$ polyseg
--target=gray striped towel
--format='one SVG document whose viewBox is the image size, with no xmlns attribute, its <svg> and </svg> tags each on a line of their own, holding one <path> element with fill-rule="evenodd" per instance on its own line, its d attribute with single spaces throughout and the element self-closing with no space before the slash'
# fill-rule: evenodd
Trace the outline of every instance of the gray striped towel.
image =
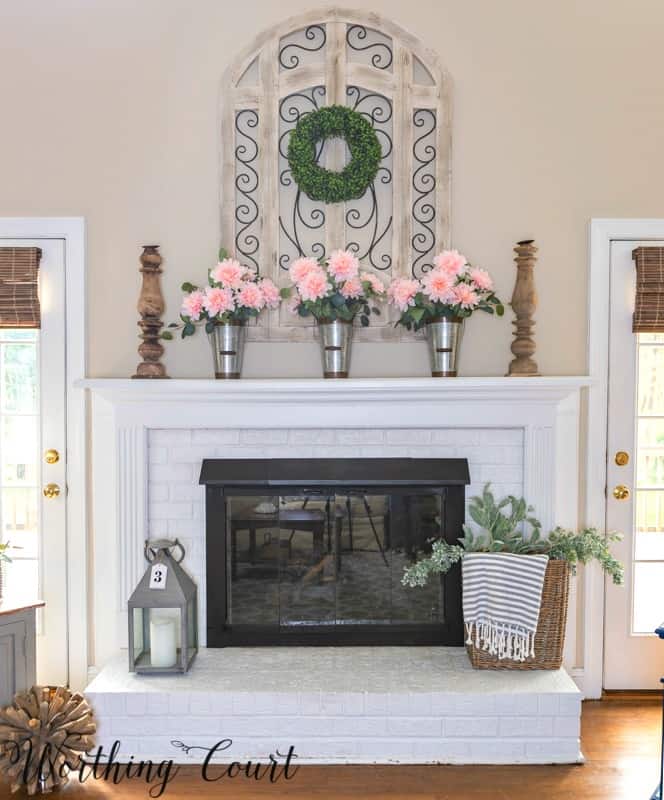
<svg viewBox="0 0 664 800">
<path fill-rule="evenodd" d="M 467 553 L 462 560 L 463 592 L 463 611 L 468 643 L 499 658 L 524 662 L 528 656 L 534 656 L 534 643 L 540 609 L 543 584 L 548 559 L 548 555 L 523 555 L 508 553 Z"/>
</svg>

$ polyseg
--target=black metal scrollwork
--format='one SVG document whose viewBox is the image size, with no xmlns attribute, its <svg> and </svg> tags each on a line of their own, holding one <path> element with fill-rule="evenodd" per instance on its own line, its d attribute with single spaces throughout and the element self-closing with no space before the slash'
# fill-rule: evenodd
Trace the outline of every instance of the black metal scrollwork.
<svg viewBox="0 0 664 800">
<path fill-rule="evenodd" d="M 392 171 L 385 163 L 392 152 L 393 146 L 390 123 L 393 115 L 392 103 L 388 98 L 377 93 L 366 91 L 356 86 L 347 86 L 346 93 L 351 108 L 367 117 L 373 126 L 381 143 L 382 151 L 382 160 L 375 181 L 369 188 L 369 203 L 361 208 L 355 204 L 349 204 L 344 218 L 348 228 L 359 232 L 354 241 L 347 242 L 347 247 L 357 253 L 359 260 L 368 258 L 370 264 L 377 270 L 387 270 L 392 266 L 391 238 L 388 234 L 392 227 L 393 218 L 391 212 L 386 220 L 376 193 L 376 182 L 387 185 L 392 183 Z M 364 236 L 360 236 L 359 231 L 368 231 Z"/>
<path fill-rule="evenodd" d="M 287 252 L 282 252 L 279 257 L 280 268 L 287 269 L 294 259 L 306 253 L 319 258 L 325 256 L 325 244 L 320 241 L 305 243 L 303 239 L 306 230 L 319 230 L 325 225 L 326 217 L 323 206 L 315 205 L 296 187 L 291 214 L 287 217 L 279 213 L 279 228 L 291 246 Z M 284 159 L 286 166 L 279 172 L 279 183 L 285 187 L 292 187 L 293 180 L 287 159 L 288 142 L 290 134 L 302 115 L 308 111 L 317 110 L 326 97 L 325 86 L 319 85 L 306 90 L 288 95 L 280 103 L 279 114 L 282 121 L 287 124 L 287 128 L 280 134 L 278 146 L 280 158 Z M 321 142 L 317 148 L 316 163 L 320 157 L 325 143 Z"/>
<path fill-rule="evenodd" d="M 416 109 L 413 114 L 413 126 L 420 130 L 413 143 L 413 163 L 414 169 L 412 177 L 413 199 L 412 211 L 413 225 L 413 232 L 411 243 L 414 257 L 412 271 L 414 277 L 431 270 L 432 264 L 426 260 L 431 255 L 436 243 L 434 224 L 436 216 L 436 209 L 433 201 L 433 193 L 436 187 L 436 179 L 433 165 L 436 158 L 436 147 L 429 139 L 436 129 L 436 112 L 430 109 Z"/>
<path fill-rule="evenodd" d="M 256 200 L 259 183 L 259 176 L 254 164 L 258 157 L 258 144 L 256 135 L 259 119 L 258 112 L 249 108 L 237 112 L 235 116 L 235 129 L 238 137 L 235 150 L 236 166 L 235 187 L 238 194 L 235 206 L 236 233 L 235 238 L 235 248 L 238 255 L 252 264 L 258 270 L 257 254 L 260 246 L 260 241 L 253 228 L 259 217 L 259 208 Z"/>
<path fill-rule="evenodd" d="M 294 42 L 290 42 L 281 47 L 278 58 L 280 66 L 287 70 L 296 69 L 300 64 L 301 57 L 300 53 L 320 51 L 326 45 L 326 31 L 323 25 L 318 24 L 308 26 L 304 31 L 304 36 L 307 41 L 311 43 L 311 46 Z"/>
<path fill-rule="evenodd" d="M 346 34 L 346 41 L 350 49 L 357 52 L 369 51 L 373 51 L 370 56 L 370 60 L 373 67 L 383 70 L 389 69 L 393 62 L 393 52 L 391 46 L 381 40 L 369 41 L 369 32 L 365 26 L 355 24 L 348 26 Z"/>
</svg>

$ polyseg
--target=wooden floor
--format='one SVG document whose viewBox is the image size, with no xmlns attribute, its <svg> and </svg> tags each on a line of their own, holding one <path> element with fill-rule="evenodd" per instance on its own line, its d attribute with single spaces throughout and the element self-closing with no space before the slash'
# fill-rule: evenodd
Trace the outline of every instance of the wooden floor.
<svg viewBox="0 0 664 800">
<path fill-rule="evenodd" d="M 661 709 L 656 700 L 620 698 L 584 703 L 582 722 L 582 749 L 587 760 L 585 765 L 567 766 L 452 767 L 448 766 L 390 766 L 302 767 L 292 780 L 273 784 L 238 778 L 207 784 L 201 780 L 199 768 L 183 767 L 162 796 L 167 800 L 218 798 L 314 798 L 324 800 L 343 798 L 380 798 L 430 800 L 558 800 L 573 798 L 588 800 L 649 800 L 658 778 Z M 51 798 L 119 798 L 123 800 L 150 799 L 145 782 L 132 780 L 115 786 L 92 780 L 83 785 L 72 783 Z M 23 796 L 10 794 L 7 786 L 0 784 L 0 798 Z"/>
</svg>

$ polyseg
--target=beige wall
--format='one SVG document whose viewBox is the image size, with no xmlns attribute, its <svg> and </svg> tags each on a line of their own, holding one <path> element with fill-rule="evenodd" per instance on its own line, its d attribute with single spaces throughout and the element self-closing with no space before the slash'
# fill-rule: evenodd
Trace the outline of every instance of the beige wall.
<svg viewBox="0 0 664 800">
<path fill-rule="evenodd" d="M 165 259 L 164 287 L 170 319 L 177 315 L 180 282 L 202 276 L 218 247 L 218 100 L 220 77 L 229 59 L 261 29 L 320 4 L 317 0 L 241 0 L 0 0 L 0 215 L 84 215 L 88 224 L 88 300 L 90 375 L 127 376 L 136 364 L 137 259 L 140 243 L 160 242 Z M 511 249 L 516 239 L 534 237 L 540 245 L 538 335 L 540 367 L 547 375 L 585 372 L 587 223 L 591 216 L 664 216 L 663 178 L 664 80 L 661 58 L 664 5 L 658 0 L 533 0 L 387 0 L 381 3 L 347 1 L 346 5 L 383 12 L 438 51 L 454 80 L 453 173 L 453 243 L 477 263 L 494 271 L 501 296 L 510 297 L 514 274 Z M 510 324 L 482 316 L 469 324 L 462 363 L 464 374 L 503 375 L 509 356 Z M 252 344 L 247 355 L 248 375 L 320 374 L 314 345 Z M 355 375 L 427 373 L 423 345 L 358 345 L 353 366 Z M 172 376 L 209 375 L 209 354 L 203 336 L 168 347 L 167 364 Z"/>
</svg>

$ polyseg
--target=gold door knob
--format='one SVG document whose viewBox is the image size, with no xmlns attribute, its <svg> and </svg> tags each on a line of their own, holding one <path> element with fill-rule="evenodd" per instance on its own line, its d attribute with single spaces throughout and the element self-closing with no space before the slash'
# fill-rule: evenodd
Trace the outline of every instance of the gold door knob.
<svg viewBox="0 0 664 800">
<path fill-rule="evenodd" d="M 629 488 L 624 485 L 616 485 L 613 490 L 613 495 L 615 499 L 620 500 L 627 500 L 630 496 L 630 492 Z"/>
<path fill-rule="evenodd" d="M 59 486 L 54 483 L 48 483 L 43 489 L 43 494 L 45 498 L 49 499 L 53 499 L 59 496 L 61 491 Z"/>
<path fill-rule="evenodd" d="M 55 449 L 47 449 L 44 454 L 44 459 L 47 464 L 54 464 L 58 462 L 60 457 L 59 452 Z"/>
<path fill-rule="evenodd" d="M 621 466 L 626 466 L 629 462 L 629 454 L 624 451 L 617 451 L 614 458 L 616 465 Z"/>
</svg>

